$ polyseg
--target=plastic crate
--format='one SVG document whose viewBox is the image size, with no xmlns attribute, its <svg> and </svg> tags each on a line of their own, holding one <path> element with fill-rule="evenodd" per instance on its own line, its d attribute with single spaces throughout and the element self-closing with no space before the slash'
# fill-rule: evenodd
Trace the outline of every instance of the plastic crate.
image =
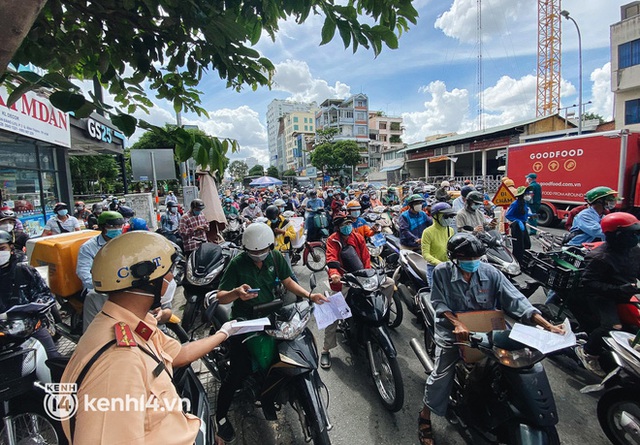
<svg viewBox="0 0 640 445">
<path fill-rule="evenodd" d="M 555 290 L 564 290 L 573 288 L 578 285 L 582 270 L 563 258 L 558 252 L 548 254 L 529 251 L 525 251 L 521 267 L 522 271 L 546 287 Z M 571 256 L 563 256 L 572 261 L 578 260 Z M 582 266 L 583 259 L 580 263 Z"/>
</svg>

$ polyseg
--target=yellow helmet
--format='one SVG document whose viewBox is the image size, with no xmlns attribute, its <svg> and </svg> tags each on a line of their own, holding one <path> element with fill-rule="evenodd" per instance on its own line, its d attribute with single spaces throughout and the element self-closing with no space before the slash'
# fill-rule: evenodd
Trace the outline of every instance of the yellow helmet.
<svg viewBox="0 0 640 445">
<path fill-rule="evenodd" d="M 171 270 L 175 249 L 169 241 L 161 235 L 153 232 L 133 231 L 119 236 L 111 240 L 99 250 L 95 257 L 91 271 L 95 290 L 99 292 L 109 292 L 127 289 L 163 277 Z"/>
</svg>

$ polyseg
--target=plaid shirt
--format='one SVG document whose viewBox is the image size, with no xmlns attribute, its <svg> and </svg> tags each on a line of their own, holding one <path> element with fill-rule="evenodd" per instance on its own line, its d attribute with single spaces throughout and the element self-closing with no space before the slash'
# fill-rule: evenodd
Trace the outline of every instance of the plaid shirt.
<svg viewBox="0 0 640 445">
<path fill-rule="evenodd" d="M 203 214 L 195 216 L 190 209 L 179 221 L 178 231 L 180 234 L 183 241 L 185 253 L 191 252 L 197 249 L 199 245 L 206 241 L 206 232 L 203 230 L 196 230 L 197 227 L 202 226 L 208 226 L 208 222 Z"/>
</svg>

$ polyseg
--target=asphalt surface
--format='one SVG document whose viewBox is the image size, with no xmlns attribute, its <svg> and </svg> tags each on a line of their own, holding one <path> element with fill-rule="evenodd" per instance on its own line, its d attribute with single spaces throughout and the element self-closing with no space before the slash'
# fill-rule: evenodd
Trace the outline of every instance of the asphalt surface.
<svg viewBox="0 0 640 445">
<path fill-rule="evenodd" d="M 338 333 L 339 345 L 332 352 L 333 357 L 331 370 L 320 370 L 320 374 L 329 391 L 329 413 L 333 427 L 329 434 L 333 444 L 344 445 L 401 444 L 417 444 L 417 415 L 422 406 L 422 399 L 426 374 L 409 345 L 412 337 L 418 338 L 422 344 L 422 333 L 413 316 L 406 311 L 403 323 L 390 334 L 397 349 L 399 363 L 402 371 L 405 399 L 402 409 L 395 414 L 385 410 L 379 400 L 371 378 L 364 350 L 355 355 L 341 340 L 342 336 Z M 579 390 L 586 385 L 598 383 L 597 379 L 566 357 L 546 358 L 543 363 L 553 389 L 560 421 L 557 427 L 562 445 L 609 444 L 601 430 L 596 417 L 596 405 L 599 394 L 581 394 Z M 288 444 L 306 444 L 300 428 L 297 415 L 290 407 L 283 407 L 277 422 L 266 421 L 260 409 L 255 407 L 251 400 L 235 400 L 230 415 L 237 432 L 236 444 L 257 445 Z M 482 443 L 461 427 L 449 424 L 444 418 L 433 416 L 434 431 L 438 445 L 477 444 Z M 296 266 L 295 271 L 303 286 L 308 286 L 310 274 L 306 267 Z M 323 333 L 318 331 L 314 320 L 310 324 L 318 345 L 322 345 Z M 324 273 L 318 273 L 318 291 L 328 290 Z M 217 383 L 209 378 L 208 385 L 213 402 L 217 391 Z M 531 298 L 532 302 L 543 302 L 545 297 L 540 289 Z M 539 247 L 534 239 L 534 250 Z M 180 302 L 180 294 L 175 301 Z"/>
</svg>

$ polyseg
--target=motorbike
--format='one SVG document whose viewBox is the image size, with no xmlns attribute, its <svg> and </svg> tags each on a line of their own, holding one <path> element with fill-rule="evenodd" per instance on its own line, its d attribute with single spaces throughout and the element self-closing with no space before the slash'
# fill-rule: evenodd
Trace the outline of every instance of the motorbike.
<svg viewBox="0 0 640 445">
<path fill-rule="evenodd" d="M 182 327 L 188 332 L 196 328 L 203 312 L 205 296 L 210 292 L 217 289 L 224 270 L 231 259 L 237 255 L 240 251 L 236 245 L 230 242 L 226 242 L 219 245 L 212 243 L 203 243 L 188 258 L 183 289 L 186 302 L 182 319 Z"/>
<path fill-rule="evenodd" d="M 385 259 L 382 255 L 386 241 L 386 237 L 382 233 L 378 233 L 367 240 L 367 246 L 371 259 L 372 266 L 376 269 L 385 271 L 385 275 L 387 275 L 386 260 L 389 259 L 393 261 L 395 257 L 388 257 Z M 392 297 L 388 327 L 395 328 L 401 324 L 403 319 L 403 306 L 397 291 L 395 290 Z"/>
<path fill-rule="evenodd" d="M 400 411 L 404 402 L 404 389 L 401 371 L 397 359 L 397 352 L 387 329 L 390 312 L 390 304 L 380 290 L 380 286 L 386 278 L 384 271 L 373 269 L 365 269 L 349 273 L 342 269 L 339 262 L 331 262 L 326 265 L 332 268 L 341 270 L 344 274 L 341 281 L 351 288 L 345 297 L 353 316 L 339 322 L 338 328 L 345 336 L 354 354 L 358 354 L 361 349 L 365 350 L 369 362 L 371 374 L 379 398 L 386 409 L 392 412 Z"/>
<path fill-rule="evenodd" d="M 311 441 L 316 445 L 327 445 L 331 444 L 328 432 L 332 427 L 328 414 L 328 389 L 322 381 L 318 372 L 318 352 L 314 336 L 307 326 L 311 320 L 314 307 L 312 302 L 307 299 L 298 298 L 295 302 L 285 305 L 281 299 L 254 306 L 253 311 L 254 318 L 269 317 L 270 325 L 265 328 L 264 335 L 256 338 L 263 346 L 264 350 L 271 350 L 271 359 L 268 364 L 261 360 L 253 360 L 255 372 L 247 379 L 241 393 L 252 401 L 259 401 L 266 420 L 277 420 L 276 412 L 280 410 L 284 404 L 289 403 L 297 413 L 307 442 Z M 230 363 L 225 341 L 217 351 L 213 351 L 217 367 L 222 379 L 228 372 Z M 227 319 L 218 319 L 222 314 L 218 309 L 218 300 L 213 300 L 208 311 L 210 325 L 215 326 L 222 324 Z M 316 287 L 315 276 L 311 276 L 311 290 Z"/>
<path fill-rule="evenodd" d="M 43 345 L 33 337 L 34 332 L 47 322 L 46 315 L 52 304 L 31 304 L 15 306 L 0 316 L 0 399 L 1 403 L 0 414 L 3 420 L 0 432 L 0 443 L 9 445 L 26 444 L 46 444 L 55 445 L 65 440 L 60 423 L 49 416 L 44 409 L 44 402 L 46 398 L 45 385 L 52 383 L 51 373 L 46 363 L 47 356 Z"/>
<path fill-rule="evenodd" d="M 471 365 L 461 360 L 455 365 L 455 373 L 447 417 L 451 423 L 458 423 L 466 430 L 471 429 L 489 443 L 528 444 L 560 444 L 556 427 L 558 418 L 554 397 L 544 368 L 540 362 L 546 357 L 543 353 L 509 338 L 509 331 L 495 330 L 487 333 L 471 333 L 467 346 L 482 353 L 484 359 Z M 435 346 L 434 334 L 435 320 L 435 311 L 431 305 L 429 293 L 420 293 L 416 297 L 425 325 L 425 351 L 415 337 L 409 343 L 428 374 L 434 370 Z"/>
<path fill-rule="evenodd" d="M 225 228 L 222 232 L 222 235 L 225 241 L 230 242 L 236 245 L 240 246 L 242 243 L 242 236 L 244 231 L 243 224 L 241 220 L 239 215 L 231 213 L 226 216 L 227 224 Z"/>
<path fill-rule="evenodd" d="M 391 226 L 393 234 L 397 237 L 401 236 L 400 235 L 400 231 L 398 223 L 398 219 L 400 215 L 402 207 L 402 206 L 398 204 L 390 207 L 391 212 L 390 216 L 392 221 L 392 226 Z"/>
<path fill-rule="evenodd" d="M 410 250 L 399 249 L 399 255 L 398 266 L 394 272 L 393 277 L 398 289 L 398 294 L 411 313 L 416 316 L 420 317 L 420 312 L 415 302 L 415 297 L 419 292 L 430 289 L 427 276 L 427 261 L 419 254 Z"/>
<path fill-rule="evenodd" d="M 304 229 L 304 217 L 296 217 L 294 212 L 288 210 L 282 214 L 285 218 L 289 219 L 296 232 L 296 238 L 291 241 L 291 266 L 296 265 L 302 259 L 304 265 L 313 272 L 319 272 L 325 267 L 326 261 L 326 249 L 324 241 L 308 241 Z"/>
<path fill-rule="evenodd" d="M 385 234 L 393 234 L 392 225 L 393 223 L 391 213 L 386 206 L 377 206 L 372 208 L 365 216 L 366 220 L 374 222 L 381 226 L 381 232 Z"/>
<path fill-rule="evenodd" d="M 584 388 L 581 392 L 585 393 L 604 389 L 604 393 L 600 397 L 597 404 L 597 412 L 598 420 L 602 429 L 610 441 L 615 445 L 631 445 L 639 443 L 640 432 L 640 352 L 634 344 L 634 335 L 626 332 L 612 331 L 609 336 L 604 339 L 609 349 L 607 353 L 614 364 L 614 368 L 603 380 L 600 384 Z"/>
</svg>

